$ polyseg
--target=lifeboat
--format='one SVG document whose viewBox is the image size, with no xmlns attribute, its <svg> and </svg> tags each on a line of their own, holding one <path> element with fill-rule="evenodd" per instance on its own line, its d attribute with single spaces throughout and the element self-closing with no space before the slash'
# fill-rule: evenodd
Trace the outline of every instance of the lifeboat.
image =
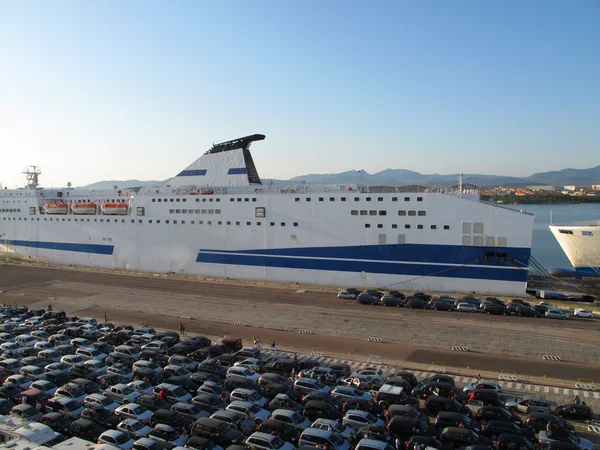
<svg viewBox="0 0 600 450">
<path fill-rule="evenodd" d="M 65 203 L 61 202 L 62 203 L 50 204 L 46 204 L 44 207 L 46 214 L 67 214 L 68 210 L 68 206 Z"/>
<path fill-rule="evenodd" d="M 73 214 L 80 215 L 84 215 L 95 214 L 96 212 L 96 205 L 93 203 L 78 203 L 76 204 L 72 204 L 71 209 L 73 213 Z"/>
<path fill-rule="evenodd" d="M 200 192 L 201 195 L 210 195 L 214 194 L 214 190 L 212 189 L 201 189 Z"/>
<path fill-rule="evenodd" d="M 128 211 L 128 207 L 126 203 L 121 202 L 117 203 L 106 203 L 101 206 L 101 210 L 103 214 L 108 215 L 125 215 Z"/>
</svg>

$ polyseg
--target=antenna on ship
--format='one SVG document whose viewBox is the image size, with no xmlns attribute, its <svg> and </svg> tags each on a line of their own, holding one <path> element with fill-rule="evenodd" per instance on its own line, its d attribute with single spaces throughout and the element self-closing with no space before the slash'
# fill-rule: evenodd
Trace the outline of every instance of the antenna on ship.
<svg viewBox="0 0 600 450">
<path fill-rule="evenodd" d="M 463 175 L 462 172 L 459 178 L 459 192 L 460 198 L 463 198 Z"/>
<path fill-rule="evenodd" d="M 38 166 L 30 166 L 25 169 L 23 173 L 26 175 L 27 183 L 27 189 L 37 189 L 39 185 L 39 175 L 41 175 L 41 171 Z"/>
</svg>

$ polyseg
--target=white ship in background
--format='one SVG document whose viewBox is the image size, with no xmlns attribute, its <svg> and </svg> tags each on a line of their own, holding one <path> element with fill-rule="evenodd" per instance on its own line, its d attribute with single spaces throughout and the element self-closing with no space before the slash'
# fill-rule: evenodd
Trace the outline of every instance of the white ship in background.
<svg viewBox="0 0 600 450">
<path fill-rule="evenodd" d="M 567 223 L 550 225 L 550 229 L 575 270 L 574 274 L 568 270 L 559 269 L 554 272 L 559 276 L 564 275 L 568 276 L 572 275 L 594 277 L 600 277 L 600 220 L 593 221 L 571 222 Z"/>
<path fill-rule="evenodd" d="M 345 286 L 372 287 L 392 289 L 518 295 L 525 293 L 532 239 L 533 215 L 479 201 L 478 192 L 430 193 L 379 192 L 376 187 L 343 185 L 323 186 L 303 184 L 296 186 L 262 185 L 249 149 L 252 142 L 264 139 L 265 135 L 254 135 L 215 145 L 197 160 L 159 188 L 146 188 L 137 193 L 125 190 L 48 189 L 39 187 L 39 170 L 29 170 L 27 188 L 0 191 L 0 250 L 46 262 L 152 272 L 172 272 L 181 274 Z"/>
</svg>

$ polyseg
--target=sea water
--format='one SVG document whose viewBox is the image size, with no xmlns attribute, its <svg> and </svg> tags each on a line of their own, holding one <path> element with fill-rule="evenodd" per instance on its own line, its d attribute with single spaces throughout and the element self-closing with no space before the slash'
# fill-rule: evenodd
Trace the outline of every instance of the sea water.
<svg viewBox="0 0 600 450">
<path fill-rule="evenodd" d="M 591 204 L 539 205 L 504 205 L 513 209 L 522 210 L 535 215 L 532 246 L 532 255 L 545 269 L 556 268 L 563 268 L 572 269 L 571 264 L 558 243 L 552 234 L 549 228 L 550 223 L 558 224 L 566 222 L 571 222 L 591 220 L 600 220 L 600 203 Z"/>
</svg>

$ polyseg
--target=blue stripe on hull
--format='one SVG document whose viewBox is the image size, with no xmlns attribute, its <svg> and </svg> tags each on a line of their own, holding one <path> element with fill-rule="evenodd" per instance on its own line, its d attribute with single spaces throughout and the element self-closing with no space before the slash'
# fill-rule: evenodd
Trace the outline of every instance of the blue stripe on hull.
<svg viewBox="0 0 600 450">
<path fill-rule="evenodd" d="M 201 249 L 198 254 L 196 262 L 206 263 L 299 269 L 341 271 L 346 272 L 364 272 L 381 274 L 479 279 L 526 282 L 527 278 L 527 270 L 518 270 L 514 267 L 527 267 L 530 253 L 530 249 L 468 247 L 433 245 L 404 244 L 396 245 L 342 247 L 325 247 L 236 251 L 228 251 Z M 484 258 L 485 252 L 493 252 L 509 253 L 507 262 L 501 262 L 490 256 L 488 261 L 477 261 L 478 257 Z M 521 256 L 518 263 L 510 262 L 512 256 Z"/>
<path fill-rule="evenodd" d="M 17 240 L 9 240 L 8 245 L 52 250 L 99 254 L 104 255 L 112 255 L 114 251 L 114 245 L 90 244 L 66 243 L 54 242 L 33 241 Z"/>
<path fill-rule="evenodd" d="M 578 275 L 590 277 L 600 277 L 600 267 L 592 268 L 594 267 L 577 267 L 579 268 L 575 268 L 575 271 Z"/>
</svg>

